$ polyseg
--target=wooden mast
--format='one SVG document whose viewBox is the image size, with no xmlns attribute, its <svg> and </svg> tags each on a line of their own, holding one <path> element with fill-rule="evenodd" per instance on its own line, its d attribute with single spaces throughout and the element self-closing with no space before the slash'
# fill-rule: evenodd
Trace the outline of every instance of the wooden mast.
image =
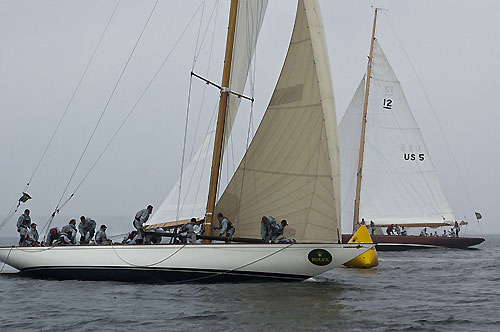
<svg viewBox="0 0 500 332">
<path fill-rule="evenodd" d="M 212 232 L 212 225 L 214 216 L 217 191 L 223 146 L 225 125 L 227 109 L 227 104 L 229 93 L 229 87 L 231 68 L 236 22 L 238 0 L 231 0 L 226 46 L 225 57 L 223 71 L 218 115 L 217 122 L 214 145 L 208 198 L 207 202 L 205 218 L 205 225 L 204 236 L 210 236 Z"/>
<path fill-rule="evenodd" d="M 358 161 L 357 178 L 356 191 L 354 211 L 353 226 L 353 231 L 354 233 L 359 222 L 360 194 L 361 189 L 362 171 L 364 150 L 365 140 L 365 134 L 367 118 L 367 113 L 369 92 L 371 76 L 372 61 L 373 53 L 373 49 L 375 38 L 376 23 L 378 10 L 380 8 L 375 8 L 374 19 L 373 23 L 372 34 L 369 57 L 367 70 L 365 90 L 363 110 L 363 114 L 361 132 L 360 145 Z"/>
</svg>

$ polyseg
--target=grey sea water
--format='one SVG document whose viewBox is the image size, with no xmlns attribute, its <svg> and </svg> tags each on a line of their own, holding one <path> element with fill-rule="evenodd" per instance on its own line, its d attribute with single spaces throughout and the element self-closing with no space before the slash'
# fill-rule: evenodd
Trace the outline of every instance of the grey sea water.
<svg viewBox="0 0 500 332">
<path fill-rule="evenodd" d="M 500 254 L 500 236 L 492 236 L 476 250 L 426 250 L 402 252 L 379 252 L 380 264 L 378 268 L 367 270 L 343 268 L 328 272 L 313 280 L 297 283 L 268 283 L 197 285 L 158 285 L 111 282 L 61 281 L 40 280 L 21 277 L 13 268 L 5 267 L 0 275 L 0 331 L 84 331 L 95 330 L 118 331 L 128 330 L 171 331 L 448 331 L 500 331 L 500 269 L 497 264 Z"/>
</svg>

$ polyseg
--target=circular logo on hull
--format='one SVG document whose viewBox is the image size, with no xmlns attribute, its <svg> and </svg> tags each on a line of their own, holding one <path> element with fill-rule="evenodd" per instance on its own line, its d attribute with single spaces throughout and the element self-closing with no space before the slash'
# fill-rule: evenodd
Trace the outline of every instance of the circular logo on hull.
<svg viewBox="0 0 500 332">
<path fill-rule="evenodd" d="M 311 263 L 315 265 L 322 266 L 328 265 L 332 262 L 332 258 L 331 254 L 327 251 L 322 249 L 314 249 L 308 254 L 308 258 Z"/>
</svg>

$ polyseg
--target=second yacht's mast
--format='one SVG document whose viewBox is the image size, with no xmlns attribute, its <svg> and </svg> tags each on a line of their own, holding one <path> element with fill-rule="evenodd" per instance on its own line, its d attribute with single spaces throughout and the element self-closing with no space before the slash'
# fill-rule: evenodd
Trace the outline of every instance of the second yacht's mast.
<svg viewBox="0 0 500 332">
<path fill-rule="evenodd" d="M 375 35 L 377 15 L 379 8 L 375 8 L 374 19 L 373 23 L 372 34 L 369 57 L 367 69 L 365 92 L 364 98 L 363 113 L 361 131 L 360 145 L 358 161 L 356 191 L 354 212 L 353 225 L 353 233 L 359 224 L 360 195 L 361 187 L 363 160 L 365 140 L 365 134 L 367 118 L 367 113 L 369 92 L 372 66 L 373 48 L 375 39 Z"/>
</svg>

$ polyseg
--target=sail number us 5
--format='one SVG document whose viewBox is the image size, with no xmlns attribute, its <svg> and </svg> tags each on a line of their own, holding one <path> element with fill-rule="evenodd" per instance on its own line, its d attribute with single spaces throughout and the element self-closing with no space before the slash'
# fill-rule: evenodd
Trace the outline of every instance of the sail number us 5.
<svg viewBox="0 0 500 332">
<path fill-rule="evenodd" d="M 425 154 L 423 153 L 416 154 L 414 153 L 404 153 L 404 160 L 411 161 L 419 161 L 423 162 L 425 159 Z"/>
</svg>

